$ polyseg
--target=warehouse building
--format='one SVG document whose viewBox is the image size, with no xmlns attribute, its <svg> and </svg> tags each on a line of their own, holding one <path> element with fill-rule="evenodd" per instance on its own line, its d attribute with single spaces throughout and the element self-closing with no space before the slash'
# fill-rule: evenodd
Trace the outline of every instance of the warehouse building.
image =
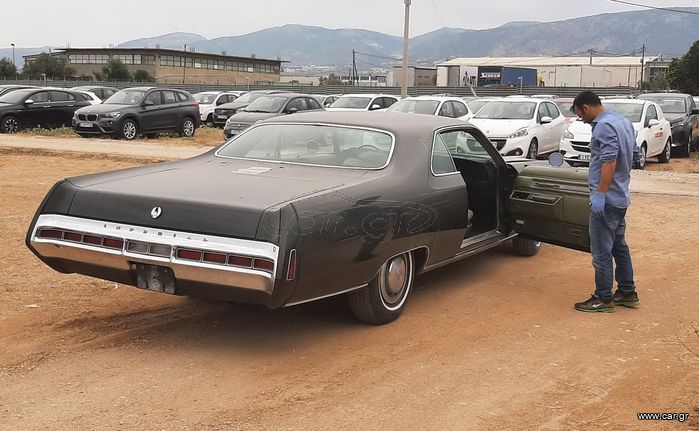
<svg viewBox="0 0 699 431">
<path fill-rule="evenodd" d="M 641 81 L 642 73 L 642 58 L 630 56 L 624 57 L 500 57 L 458 58 L 437 64 L 438 73 L 437 86 L 465 86 L 467 82 L 475 86 L 481 78 L 478 74 L 479 68 L 498 67 L 515 67 L 537 69 L 538 85 L 543 86 L 566 87 L 637 87 Z M 644 80 L 649 80 L 649 70 L 659 73 L 659 68 L 667 68 L 669 62 L 664 62 L 653 56 L 645 58 Z M 462 77 L 470 77 L 470 82 Z"/>
<path fill-rule="evenodd" d="M 276 83 L 280 81 L 281 60 L 277 60 L 242 57 L 178 50 L 153 48 L 66 48 L 52 51 L 51 55 L 65 58 L 76 73 L 76 77 L 90 77 L 94 79 L 95 74 L 99 74 L 110 59 L 120 59 L 132 73 L 138 70 L 145 70 L 160 83 L 210 84 L 223 85 Z M 25 63 L 29 63 L 38 57 L 37 55 L 24 56 Z"/>
</svg>

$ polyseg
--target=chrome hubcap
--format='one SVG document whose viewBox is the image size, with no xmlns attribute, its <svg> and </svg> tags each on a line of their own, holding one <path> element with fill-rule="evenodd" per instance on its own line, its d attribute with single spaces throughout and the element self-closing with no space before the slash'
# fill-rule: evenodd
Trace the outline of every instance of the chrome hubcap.
<svg viewBox="0 0 699 431">
<path fill-rule="evenodd" d="M 641 152 L 640 156 L 639 165 L 642 167 L 644 167 L 646 163 L 646 151 L 645 147 L 641 147 Z"/>
<path fill-rule="evenodd" d="M 19 127 L 18 123 L 13 117 L 5 121 L 4 131 L 7 133 L 15 133 L 18 131 Z"/>
<path fill-rule="evenodd" d="M 382 297 L 385 303 L 390 306 L 400 302 L 402 298 L 408 282 L 408 264 L 405 255 L 401 255 L 394 258 L 386 264 L 382 270 L 380 288 Z"/>
<path fill-rule="evenodd" d="M 135 137 L 136 133 L 136 128 L 135 124 L 131 122 L 127 122 L 124 126 L 124 136 L 128 139 L 132 139 Z"/>
<path fill-rule="evenodd" d="M 669 141 L 666 143 L 665 154 L 666 159 L 669 159 L 671 156 L 671 146 Z"/>
<path fill-rule="evenodd" d="M 535 159 L 537 155 L 537 151 L 538 149 L 536 144 L 532 143 L 530 146 L 530 148 L 528 156 L 529 159 Z"/>
<path fill-rule="evenodd" d="M 194 125 L 192 121 L 190 120 L 186 120 L 183 126 L 183 131 L 185 136 L 190 137 L 193 135 L 194 129 Z"/>
</svg>

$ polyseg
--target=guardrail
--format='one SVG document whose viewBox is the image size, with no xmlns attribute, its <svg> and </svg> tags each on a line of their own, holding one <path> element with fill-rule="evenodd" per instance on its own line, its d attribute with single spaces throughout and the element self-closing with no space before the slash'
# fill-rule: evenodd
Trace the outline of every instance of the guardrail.
<svg viewBox="0 0 699 431">
<path fill-rule="evenodd" d="M 241 91 L 278 89 L 287 90 L 308 94 L 378 93 L 400 95 L 400 87 L 373 87 L 340 85 L 334 86 L 316 86 L 310 85 L 277 83 L 266 85 L 244 85 L 184 84 L 113 81 L 42 80 L 0 80 L 0 85 L 7 84 L 20 84 L 66 88 L 83 85 L 106 86 L 121 88 L 126 88 L 140 86 L 150 86 L 183 89 L 193 93 L 204 91 L 226 90 L 230 91 L 234 90 Z M 473 87 L 478 97 L 487 97 L 517 95 L 551 94 L 563 97 L 573 97 L 583 90 L 592 90 L 601 96 L 608 96 L 638 94 L 638 90 L 630 87 L 533 87 L 523 86 L 520 93 L 520 87 Z M 408 88 L 408 95 L 413 96 L 439 94 L 449 94 L 460 97 L 473 95 L 469 87 L 448 87 L 426 86 Z"/>
</svg>

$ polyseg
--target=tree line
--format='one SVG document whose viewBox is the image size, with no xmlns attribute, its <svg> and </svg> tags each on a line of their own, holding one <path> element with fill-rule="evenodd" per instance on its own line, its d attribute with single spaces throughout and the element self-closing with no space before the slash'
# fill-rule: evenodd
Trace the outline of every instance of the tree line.
<svg viewBox="0 0 699 431">
<path fill-rule="evenodd" d="M 146 71 L 141 69 L 136 70 L 132 73 L 124 63 L 118 59 L 110 59 L 105 65 L 100 72 L 94 72 L 92 77 L 84 75 L 80 76 L 76 76 L 76 70 L 67 62 L 65 58 L 47 53 L 42 53 L 25 65 L 19 73 L 14 64 L 9 59 L 5 58 L 0 59 L 0 78 L 12 79 L 16 77 L 20 77 L 24 79 L 41 79 L 45 76 L 48 79 L 57 79 L 80 78 L 85 79 L 92 78 L 99 81 L 125 81 L 154 82 L 155 78 Z"/>
</svg>

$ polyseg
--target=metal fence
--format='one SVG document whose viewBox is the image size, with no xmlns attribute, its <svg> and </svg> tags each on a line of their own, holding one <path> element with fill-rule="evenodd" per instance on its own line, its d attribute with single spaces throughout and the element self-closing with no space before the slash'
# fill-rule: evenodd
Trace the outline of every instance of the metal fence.
<svg viewBox="0 0 699 431">
<path fill-rule="evenodd" d="M 83 85 L 108 86 L 119 88 L 125 88 L 141 86 L 151 86 L 183 89 L 193 93 L 204 91 L 225 90 L 234 90 L 241 91 L 278 89 L 293 91 L 306 94 L 337 94 L 360 93 L 379 93 L 395 95 L 400 95 L 400 87 L 371 87 L 338 85 L 340 86 L 320 86 L 278 83 L 267 85 L 244 85 L 184 84 L 112 81 L 43 80 L 0 80 L 0 84 L 20 84 L 66 88 Z M 601 96 L 629 95 L 638 93 L 637 89 L 629 87 L 529 87 L 525 86 L 520 89 L 519 87 L 475 87 L 474 90 L 479 97 L 490 97 L 522 94 L 526 95 L 543 94 L 550 94 L 562 97 L 573 97 L 583 90 L 592 90 Z M 408 95 L 413 96 L 439 94 L 448 94 L 456 96 L 472 96 L 471 88 L 466 87 L 448 87 L 408 87 Z"/>
</svg>

